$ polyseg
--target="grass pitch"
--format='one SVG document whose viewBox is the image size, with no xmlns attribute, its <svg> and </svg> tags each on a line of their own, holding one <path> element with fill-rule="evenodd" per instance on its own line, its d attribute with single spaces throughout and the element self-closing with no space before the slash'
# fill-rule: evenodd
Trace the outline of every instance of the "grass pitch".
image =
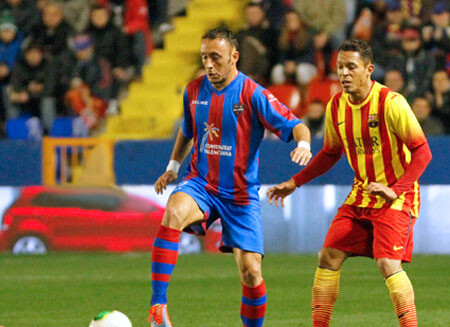
<svg viewBox="0 0 450 327">
<path fill-rule="evenodd" d="M 117 309 L 130 316 L 134 327 L 145 327 L 151 292 L 150 275 L 150 253 L 128 254 L 107 254 L 65 253 L 34 257 L 5 254 L 0 255 L 0 326 L 11 327 L 87 327 L 90 319 L 103 310 Z M 174 272 L 168 294 L 170 315 L 175 327 L 241 327 L 239 315 L 241 289 L 233 257 L 219 254 L 181 256 Z M 263 271 L 268 291 L 268 305 L 264 327 L 288 327 L 311 326 L 310 317 L 311 287 L 316 264 L 316 256 L 279 254 L 266 255 L 263 264 Z M 331 326 L 348 327 L 393 327 L 398 325 L 387 290 L 373 260 L 365 258 L 350 258 L 342 269 L 340 294 L 335 308 Z M 414 285 L 420 326 L 450 327 L 450 256 L 415 256 L 412 264 L 404 265 Z"/>
</svg>

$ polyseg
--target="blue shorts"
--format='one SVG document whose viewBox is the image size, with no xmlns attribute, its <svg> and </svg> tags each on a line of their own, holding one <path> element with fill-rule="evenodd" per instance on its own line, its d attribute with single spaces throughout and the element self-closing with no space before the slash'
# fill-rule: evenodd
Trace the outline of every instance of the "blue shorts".
<svg viewBox="0 0 450 327">
<path fill-rule="evenodd" d="M 208 226 L 220 217 L 222 226 L 222 238 L 221 245 L 219 249 L 223 252 L 232 252 L 232 248 L 238 248 L 246 251 L 259 253 L 264 255 L 263 228 L 262 223 L 260 201 L 256 196 L 250 199 L 248 205 L 238 205 L 212 194 L 205 189 L 204 185 L 195 179 L 185 180 L 179 183 L 172 193 L 182 192 L 191 196 L 197 204 L 204 214 L 204 221 L 207 221 Z"/>
</svg>

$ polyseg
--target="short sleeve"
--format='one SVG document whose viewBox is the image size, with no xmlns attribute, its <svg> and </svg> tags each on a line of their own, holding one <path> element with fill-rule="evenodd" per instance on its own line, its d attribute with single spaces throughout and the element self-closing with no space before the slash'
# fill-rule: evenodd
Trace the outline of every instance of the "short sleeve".
<svg viewBox="0 0 450 327">
<path fill-rule="evenodd" d="M 289 142 L 293 137 L 292 132 L 295 126 L 302 123 L 298 118 L 269 91 L 267 89 L 259 88 L 253 93 L 252 104 L 254 108 L 256 108 L 258 114 L 258 118 L 265 128 L 278 136 L 282 141 Z"/>
</svg>

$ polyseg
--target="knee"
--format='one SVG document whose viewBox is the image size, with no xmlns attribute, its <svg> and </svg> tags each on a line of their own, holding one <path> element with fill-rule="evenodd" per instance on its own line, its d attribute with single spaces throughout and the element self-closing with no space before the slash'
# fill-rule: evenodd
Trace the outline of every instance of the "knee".
<svg viewBox="0 0 450 327">
<path fill-rule="evenodd" d="M 175 229 L 182 230 L 182 229 L 187 226 L 184 226 L 185 216 L 182 209 L 181 209 L 177 206 L 170 205 L 166 207 L 166 208 L 162 222 L 162 225 Z"/>
<path fill-rule="evenodd" d="M 319 266 L 322 268 L 338 271 L 346 258 L 346 254 L 343 252 L 338 250 L 325 248 L 322 248 L 319 252 L 318 257 L 319 255 Z"/>
<path fill-rule="evenodd" d="M 262 281 L 262 276 L 261 265 L 260 263 L 256 261 L 251 261 L 253 262 L 248 262 L 241 266 L 240 269 L 241 280 L 243 284 L 250 287 L 254 287 L 259 285 Z"/>
<path fill-rule="evenodd" d="M 380 272 L 384 278 L 388 277 L 401 270 L 402 270 L 402 268 L 400 260 L 397 260 L 385 258 L 380 258 L 376 260 L 377 266 L 380 271 Z"/>
</svg>

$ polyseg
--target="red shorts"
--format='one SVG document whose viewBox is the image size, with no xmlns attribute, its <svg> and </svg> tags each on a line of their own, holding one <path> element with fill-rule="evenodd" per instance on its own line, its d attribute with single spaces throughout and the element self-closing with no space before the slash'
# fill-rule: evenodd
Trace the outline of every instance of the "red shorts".
<svg viewBox="0 0 450 327">
<path fill-rule="evenodd" d="M 379 209 L 367 208 L 363 208 L 347 205 L 343 205 L 339 209 L 337 214 L 331 224 L 324 243 L 324 247 L 329 248 L 334 248 L 349 253 L 353 256 L 365 256 L 377 258 L 386 258 L 400 260 L 404 262 L 411 262 L 413 247 L 413 228 L 416 218 L 411 216 L 404 212 L 388 208 Z"/>
</svg>

